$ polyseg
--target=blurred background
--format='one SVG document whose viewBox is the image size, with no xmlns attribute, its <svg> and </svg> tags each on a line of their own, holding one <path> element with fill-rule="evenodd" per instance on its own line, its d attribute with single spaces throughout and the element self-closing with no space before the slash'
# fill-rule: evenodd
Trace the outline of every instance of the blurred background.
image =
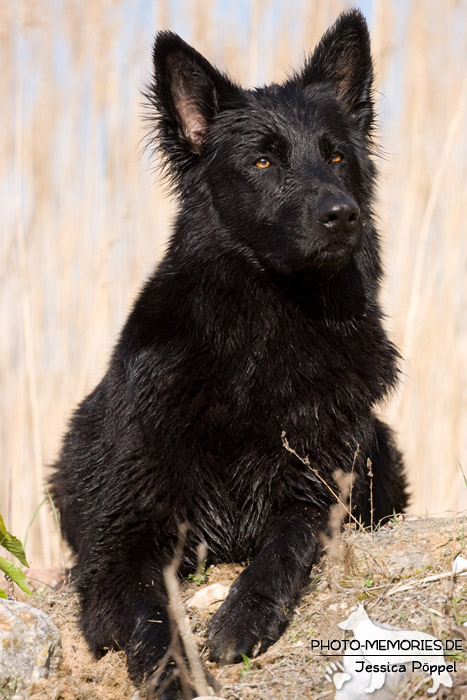
<svg viewBox="0 0 467 700">
<path fill-rule="evenodd" d="M 178 32 L 215 63 L 247 86 L 282 79 L 299 65 L 340 11 L 352 5 L 342 0 L 72 0 L 0 0 L 0 187 L 1 195 L 0 342 L 0 511 L 10 532 L 27 539 L 28 558 L 36 565 L 60 564 L 61 555 L 57 528 L 44 495 L 44 479 L 55 458 L 72 409 L 101 378 L 113 345 L 137 290 L 163 253 L 174 210 L 144 146 L 145 130 L 141 92 L 151 73 L 151 45 L 156 29 L 170 28 Z M 411 511 L 418 514 L 454 513 L 467 508 L 467 503 L 467 366 L 467 234 L 465 221 L 467 200 L 467 0 L 369 0 L 351 3 L 361 8 L 370 25 L 376 69 L 381 157 L 378 213 L 383 237 L 386 275 L 383 293 L 388 329 L 404 355 L 403 380 L 397 395 L 383 410 L 397 430 L 407 462 L 413 496 Z"/>
</svg>

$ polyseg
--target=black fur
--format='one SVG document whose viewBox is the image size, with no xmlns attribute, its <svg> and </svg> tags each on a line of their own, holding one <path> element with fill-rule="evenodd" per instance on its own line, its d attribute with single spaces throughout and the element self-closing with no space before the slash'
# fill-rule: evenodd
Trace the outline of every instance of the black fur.
<svg viewBox="0 0 467 700">
<path fill-rule="evenodd" d="M 373 463 L 375 522 L 405 508 L 407 501 L 404 467 L 388 427 L 374 418 L 374 408 L 397 383 L 397 353 L 382 327 L 378 293 L 381 271 L 378 237 L 372 215 L 374 184 L 372 70 L 368 31 L 361 13 L 355 10 L 342 15 L 324 36 L 303 70 L 284 83 L 248 91 L 234 84 L 172 32 L 159 33 L 154 48 L 155 78 L 147 94 L 154 110 L 156 139 L 179 199 L 179 212 L 167 254 L 142 291 L 124 327 L 104 379 L 74 414 L 50 488 L 60 512 L 63 532 L 76 553 L 83 632 L 96 655 L 112 645 L 126 650 L 130 675 L 138 682 L 150 674 L 168 647 L 170 633 L 162 570 L 171 561 L 180 523 L 191 523 L 190 536 L 181 571 L 185 574 L 196 568 L 196 545 L 206 542 L 209 562 L 250 561 L 210 624 L 211 659 L 232 662 L 264 650 L 282 634 L 320 549 L 320 533 L 326 528 L 333 497 L 312 471 L 283 447 L 283 430 L 291 446 L 335 489 L 334 470 L 355 471 L 354 501 L 364 522 L 370 522 L 367 458 Z M 177 697 L 175 683 L 163 697 Z"/>
</svg>

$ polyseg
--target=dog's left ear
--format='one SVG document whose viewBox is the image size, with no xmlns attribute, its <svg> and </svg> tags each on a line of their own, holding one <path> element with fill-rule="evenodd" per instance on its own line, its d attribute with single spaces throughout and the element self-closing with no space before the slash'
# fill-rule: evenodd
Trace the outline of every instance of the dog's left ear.
<svg viewBox="0 0 467 700">
<path fill-rule="evenodd" d="M 322 82 L 332 85 L 339 100 L 365 133 L 369 132 L 373 122 L 374 114 L 372 90 L 373 86 L 373 65 L 371 56 L 369 32 L 366 22 L 360 11 L 352 10 L 340 15 L 337 20 L 323 36 L 298 79 L 304 87 L 311 83 Z"/>
</svg>

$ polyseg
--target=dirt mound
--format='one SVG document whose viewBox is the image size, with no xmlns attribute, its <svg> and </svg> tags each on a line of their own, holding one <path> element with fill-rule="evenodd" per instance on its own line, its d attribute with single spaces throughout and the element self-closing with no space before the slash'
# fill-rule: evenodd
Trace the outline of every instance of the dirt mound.
<svg viewBox="0 0 467 700">
<path fill-rule="evenodd" d="M 452 562 L 459 553 L 467 558 L 467 517 L 441 519 L 399 519 L 372 534 L 346 529 L 332 556 L 323 559 L 321 566 L 315 569 L 308 590 L 283 637 L 260 657 L 222 668 L 205 660 L 206 666 L 222 686 L 221 695 L 229 700 L 323 700 L 334 698 L 335 688 L 325 677 L 327 664 L 340 661 L 338 656 L 319 656 L 311 649 L 310 640 L 342 639 L 345 635 L 337 626 L 359 602 L 363 602 L 370 617 L 378 622 L 430 633 L 440 639 L 458 639 L 463 641 L 463 649 L 467 651 L 467 575 L 452 576 Z M 47 679 L 36 683 L 31 690 L 30 700 L 136 700 L 139 695 L 127 677 L 124 653 L 111 651 L 98 662 L 91 656 L 77 624 L 79 609 L 77 596 L 68 585 L 58 592 L 45 590 L 32 603 L 49 612 L 62 633 L 63 661 L 59 669 Z M 400 700 L 429 697 L 452 699 L 467 699 L 467 653 L 458 651 L 450 660 L 457 662 L 451 689 L 441 688 L 437 695 L 426 696 L 430 684 L 428 676 L 412 675 L 397 696 Z M 195 581 L 184 582 L 182 591 L 185 601 L 204 585 L 215 583 L 229 584 L 236 578 L 242 566 L 216 566 L 201 586 Z M 201 656 L 206 659 L 206 634 L 208 621 L 220 603 L 214 603 L 201 610 L 189 610 L 192 628 Z"/>
</svg>

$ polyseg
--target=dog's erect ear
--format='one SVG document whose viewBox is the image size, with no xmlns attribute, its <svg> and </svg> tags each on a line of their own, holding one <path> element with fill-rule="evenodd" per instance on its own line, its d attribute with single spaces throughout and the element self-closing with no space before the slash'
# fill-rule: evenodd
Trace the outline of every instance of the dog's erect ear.
<svg viewBox="0 0 467 700">
<path fill-rule="evenodd" d="M 150 101 L 157 107 L 159 127 L 163 145 L 167 150 L 171 150 L 171 157 L 176 157 L 178 149 L 193 154 L 202 154 L 207 133 L 211 122 L 219 110 L 223 109 L 239 89 L 224 75 L 216 69 L 200 54 L 174 33 L 166 31 L 158 34 L 155 42 L 153 54 L 155 72 L 154 81 L 149 94 Z"/>
<path fill-rule="evenodd" d="M 344 107 L 364 131 L 368 132 L 372 125 L 374 115 L 372 91 L 373 85 L 373 69 L 368 28 L 363 16 L 357 9 L 342 14 L 323 36 L 298 79 L 304 87 L 311 83 L 322 82 L 331 84 Z"/>
</svg>

